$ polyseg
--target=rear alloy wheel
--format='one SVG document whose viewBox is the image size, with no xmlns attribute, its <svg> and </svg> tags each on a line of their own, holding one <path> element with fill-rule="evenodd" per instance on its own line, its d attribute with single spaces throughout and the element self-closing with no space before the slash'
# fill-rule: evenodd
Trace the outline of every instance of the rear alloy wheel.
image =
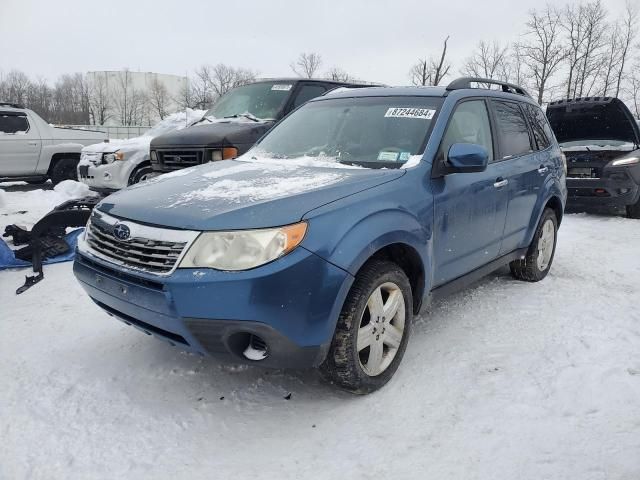
<svg viewBox="0 0 640 480">
<path fill-rule="evenodd" d="M 557 220 L 555 212 L 551 209 L 547 208 L 544 212 L 537 228 L 532 242 L 524 259 L 519 259 L 511 262 L 510 267 L 512 275 L 518 279 L 533 282 L 539 281 L 546 277 L 550 269 L 555 253 L 557 238 Z"/>
<path fill-rule="evenodd" d="M 387 383 L 396 371 L 404 353 L 410 333 L 412 316 L 412 294 L 410 284 L 404 272 L 395 263 L 379 260 L 371 260 L 360 271 L 347 297 L 340 316 L 328 355 L 321 367 L 321 371 L 326 378 L 341 387 L 353 393 L 364 394 L 375 391 Z"/>
<path fill-rule="evenodd" d="M 53 184 L 56 185 L 61 182 L 65 180 L 77 180 L 77 168 L 78 160 L 70 158 L 65 158 L 58 160 L 52 168 L 50 177 Z"/>
</svg>

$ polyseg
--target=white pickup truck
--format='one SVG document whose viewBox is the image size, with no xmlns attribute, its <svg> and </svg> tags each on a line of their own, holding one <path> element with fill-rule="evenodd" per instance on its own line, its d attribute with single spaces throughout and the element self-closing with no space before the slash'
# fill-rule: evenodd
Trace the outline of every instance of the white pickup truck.
<svg viewBox="0 0 640 480">
<path fill-rule="evenodd" d="M 67 179 L 77 179 L 76 167 L 79 161 L 82 148 L 87 145 L 105 141 L 107 137 L 105 133 L 96 131 L 52 127 L 34 112 L 19 105 L 0 102 L 0 181 L 8 181 L 23 180 L 33 184 L 43 183 L 50 179 L 55 184 Z"/>
</svg>

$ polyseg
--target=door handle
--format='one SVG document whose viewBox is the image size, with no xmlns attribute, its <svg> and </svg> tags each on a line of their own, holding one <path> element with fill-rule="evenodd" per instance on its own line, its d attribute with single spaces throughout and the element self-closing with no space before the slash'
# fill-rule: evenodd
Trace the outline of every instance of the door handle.
<svg viewBox="0 0 640 480">
<path fill-rule="evenodd" d="M 541 165 L 539 169 L 537 170 L 539 174 L 543 174 L 548 172 L 548 167 Z"/>
<path fill-rule="evenodd" d="M 28 142 L 28 145 L 31 146 L 36 146 L 38 145 L 37 142 Z"/>
<path fill-rule="evenodd" d="M 504 178 L 500 177 L 494 181 L 496 182 L 492 185 L 496 188 L 501 188 L 505 186 L 509 183 L 507 179 L 502 179 Z"/>
</svg>

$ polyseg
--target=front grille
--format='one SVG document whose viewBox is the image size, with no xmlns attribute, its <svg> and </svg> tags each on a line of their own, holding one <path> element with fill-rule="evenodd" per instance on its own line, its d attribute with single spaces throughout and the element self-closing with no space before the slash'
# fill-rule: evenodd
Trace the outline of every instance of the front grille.
<svg viewBox="0 0 640 480">
<path fill-rule="evenodd" d="M 204 159 L 204 149 L 191 149 L 187 150 L 170 150 L 166 151 L 158 150 L 157 153 L 159 155 L 160 163 L 168 170 L 174 170 L 202 164 Z"/>
<path fill-rule="evenodd" d="M 140 270 L 159 275 L 164 275 L 172 272 L 189 243 L 195 239 L 198 233 L 188 230 L 173 230 L 147 226 L 125 220 L 121 220 L 101 212 L 94 210 L 89 223 L 85 240 L 88 252 L 110 262 L 136 270 Z M 126 227 L 129 235 L 126 239 L 117 238 L 114 234 L 115 227 L 120 225 Z"/>
</svg>

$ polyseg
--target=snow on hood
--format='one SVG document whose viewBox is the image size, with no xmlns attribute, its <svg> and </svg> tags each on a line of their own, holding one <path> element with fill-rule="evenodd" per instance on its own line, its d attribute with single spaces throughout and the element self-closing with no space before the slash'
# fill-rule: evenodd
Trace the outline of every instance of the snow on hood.
<svg viewBox="0 0 640 480">
<path fill-rule="evenodd" d="M 128 139 L 112 139 L 108 142 L 97 143 L 83 148 L 81 153 L 111 153 L 119 150 L 131 153 L 138 151 L 144 151 L 148 154 L 151 141 L 155 137 L 171 131 L 180 130 L 191 125 L 204 116 L 205 110 L 196 110 L 188 109 L 185 111 L 177 112 L 167 117 L 159 122 L 141 136 Z"/>
<path fill-rule="evenodd" d="M 287 159 L 279 163 L 257 161 L 245 161 L 246 155 L 237 160 L 214 162 L 162 175 L 113 194 L 102 201 L 98 209 L 121 218 L 174 228 L 202 230 L 215 230 L 271 227 L 299 221 L 306 213 L 325 204 L 401 177 L 406 171 L 398 169 L 389 170 L 358 168 L 334 168 L 289 164 Z"/>
</svg>

